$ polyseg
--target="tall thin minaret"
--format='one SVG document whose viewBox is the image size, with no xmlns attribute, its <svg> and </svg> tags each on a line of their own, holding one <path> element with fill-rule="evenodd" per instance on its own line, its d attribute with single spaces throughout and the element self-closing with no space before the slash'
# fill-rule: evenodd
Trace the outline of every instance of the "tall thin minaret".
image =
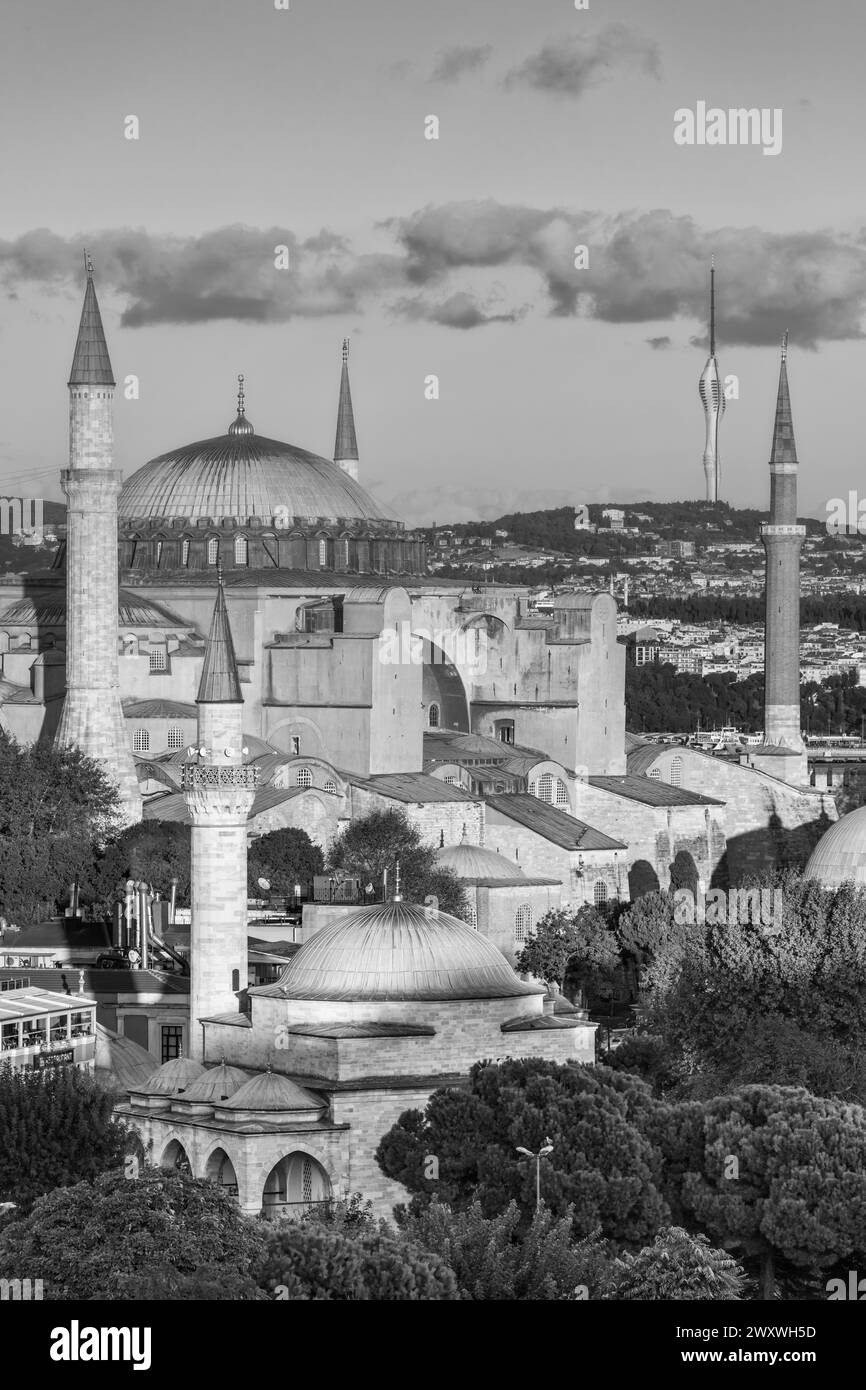
<svg viewBox="0 0 866 1390">
<path fill-rule="evenodd" d="M 67 501 L 66 568 L 67 572 L 66 695 L 55 743 L 61 747 L 75 747 L 101 763 L 118 788 L 123 819 L 130 823 L 141 819 L 141 794 L 120 700 L 118 658 L 118 534 L 117 503 L 122 474 L 113 467 L 113 396 L 115 384 L 94 285 L 92 262 L 85 252 L 86 290 L 69 382 L 69 468 L 60 474 Z"/>
<path fill-rule="evenodd" d="M 806 782 L 808 772 L 801 730 L 799 624 L 800 580 L 800 552 L 806 528 L 797 524 L 797 461 L 787 374 L 787 332 L 782 342 L 780 371 L 770 463 L 771 484 L 770 519 L 760 530 L 766 557 L 764 744 L 758 753 L 761 767 L 788 782 Z M 759 754 L 770 755 L 765 763 Z"/>
<path fill-rule="evenodd" d="M 239 1010 L 239 994 L 248 987 L 247 942 L 247 823 L 258 781 L 258 767 L 244 766 L 243 725 L 243 701 L 220 571 L 218 567 L 218 588 L 197 697 L 198 715 L 198 742 L 183 770 L 184 794 L 191 818 L 190 1057 L 203 1060 L 205 1041 L 201 1019 Z"/>
<path fill-rule="evenodd" d="M 358 462 L 359 458 L 348 370 L 349 339 L 344 337 L 342 349 L 342 366 L 335 445 L 334 462 L 354 480 L 358 479 Z"/>
<path fill-rule="evenodd" d="M 703 460 L 706 483 L 706 500 L 713 502 L 719 500 L 720 473 L 719 437 L 719 425 L 725 409 L 725 398 L 722 380 L 715 354 L 715 317 L 714 258 L 712 258 L 710 273 L 710 354 L 699 381 L 699 393 L 703 404 L 706 424 L 706 439 Z"/>
</svg>

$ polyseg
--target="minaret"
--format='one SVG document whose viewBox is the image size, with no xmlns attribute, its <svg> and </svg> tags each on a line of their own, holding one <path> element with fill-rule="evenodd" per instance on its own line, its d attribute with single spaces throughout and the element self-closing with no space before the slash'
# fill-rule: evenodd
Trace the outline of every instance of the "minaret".
<svg viewBox="0 0 866 1390">
<path fill-rule="evenodd" d="M 342 348 L 342 367 L 334 457 L 334 462 L 354 480 L 358 479 L 358 451 L 348 371 L 349 339 L 345 337 Z"/>
<path fill-rule="evenodd" d="M 67 542 L 66 696 L 56 737 L 57 747 L 74 747 L 101 763 L 119 790 L 122 817 L 128 824 L 141 819 L 141 794 L 120 700 L 118 660 L 118 539 L 117 501 L 122 474 L 114 468 L 112 404 L 115 384 L 94 285 L 92 263 L 85 253 L 86 290 L 69 382 L 70 418 L 69 468 L 60 474 L 67 501 Z"/>
<path fill-rule="evenodd" d="M 703 404 L 706 423 L 706 439 L 703 460 L 706 482 L 706 501 L 719 501 L 720 463 L 718 438 L 720 421 L 724 413 L 725 403 L 723 384 L 715 354 L 715 304 L 714 281 L 714 257 L 711 261 L 710 280 L 710 354 L 699 381 L 699 393 Z"/>
<path fill-rule="evenodd" d="M 191 818 L 190 1057 L 204 1059 L 204 1031 L 199 1020 L 221 1013 L 239 1011 L 239 994 L 248 987 L 247 946 L 247 822 L 258 780 L 258 768 L 243 766 L 243 701 L 222 583 L 222 570 L 218 566 L 218 588 L 198 692 L 198 742 L 183 770 L 184 794 Z"/>
<path fill-rule="evenodd" d="M 806 527 L 797 524 L 797 461 L 787 374 L 787 332 L 782 341 L 781 362 L 770 464 L 771 482 L 770 521 L 760 529 L 766 560 L 764 744 L 757 751 L 755 762 L 766 771 L 794 784 L 807 782 L 807 764 L 801 732 L 799 624 L 800 583 L 799 578 L 800 554 Z"/>
</svg>

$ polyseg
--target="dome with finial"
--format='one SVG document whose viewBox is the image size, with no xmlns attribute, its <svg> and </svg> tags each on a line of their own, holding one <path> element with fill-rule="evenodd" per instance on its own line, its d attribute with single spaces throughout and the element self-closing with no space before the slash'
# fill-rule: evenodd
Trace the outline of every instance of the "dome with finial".
<svg viewBox="0 0 866 1390">
<path fill-rule="evenodd" d="M 526 883 L 526 876 L 519 864 L 493 850 L 470 843 L 464 826 L 461 841 L 457 844 L 440 847 L 436 852 L 437 866 L 453 871 L 463 882 L 488 884 L 492 882 L 504 884 Z"/>
<path fill-rule="evenodd" d="M 228 426 L 227 435 L 232 437 L 254 435 L 254 428 L 246 417 L 244 411 L 244 377 L 241 373 L 238 377 L 239 386 L 236 419 Z"/>
</svg>

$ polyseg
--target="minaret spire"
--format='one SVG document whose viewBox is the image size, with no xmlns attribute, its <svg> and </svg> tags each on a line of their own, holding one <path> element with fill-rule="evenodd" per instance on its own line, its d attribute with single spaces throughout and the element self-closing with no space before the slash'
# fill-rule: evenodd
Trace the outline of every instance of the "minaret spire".
<svg viewBox="0 0 866 1390">
<path fill-rule="evenodd" d="M 348 370 L 349 339 L 344 337 L 342 347 L 342 365 L 334 459 L 335 464 L 355 480 L 358 476 L 358 462 L 359 458 Z"/>
<path fill-rule="evenodd" d="M 243 703 L 243 698 L 226 604 L 222 579 L 222 566 L 218 564 L 217 569 L 218 587 L 197 696 L 197 703 Z"/>
<path fill-rule="evenodd" d="M 94 284 L 94 269 L 92 260 L 85 249 L 86 288 L 73 360 L 68 383 L 69 387 L 85 385 L 114 387 L 115 383 Z"/>
<path fill-rule="evenodd" d="M 718 436 L 720 422 L 725 410 L 725 399 L 722 380 L 715 352 L 715 270 L 714 257 L 711 257 L 710 277 L 709 338 L 710 353 L 699 381 L 699 392 L 705 413 L 706 435 L 703 463 L 706 483 L 706 501 L 716 502 L 719 498 L 720 472 L 720 462 Z"/>
</svg>

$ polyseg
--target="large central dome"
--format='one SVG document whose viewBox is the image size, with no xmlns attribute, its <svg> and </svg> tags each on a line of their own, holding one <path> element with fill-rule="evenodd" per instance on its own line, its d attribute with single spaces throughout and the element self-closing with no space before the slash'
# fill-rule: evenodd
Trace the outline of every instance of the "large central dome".
<svg viewBox="0 0 866 1390">
<path fill-rule="evenodd" d="M 119 499 L 119 515 L 127 521 L 247 521 L 254 518 L 284 526 L 320 521 L 389 521 L 384 507 L 335 463 L 292 445 L 235 429 L 239 419 L 224 435 L 182 446 L 149 461 L 126 481 Z"/>
</svg>

